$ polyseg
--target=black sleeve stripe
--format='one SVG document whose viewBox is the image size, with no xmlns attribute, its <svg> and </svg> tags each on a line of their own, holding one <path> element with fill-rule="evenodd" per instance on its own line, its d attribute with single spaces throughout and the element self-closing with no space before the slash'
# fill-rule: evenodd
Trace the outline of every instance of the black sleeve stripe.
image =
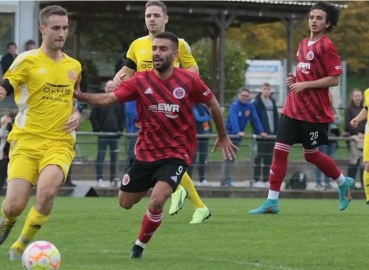
<svg viewBox="0 0 369 270">
<path fill-rule="evenodd" d="M 131 59 L 127 58 L 125 64 L 125 66 L 135 71 L 137 70 L 137 64 Z"/>
<path fill-rule="evenodd" d="M 4 79 L 1 84 L 1 85 L 7 92 L 7 96 L 11 95 L 14 91 L 14 89 L 12 85 L 10 83 L 8 79 Z"/>
<path fill-rule="evenodd" d="M 363 107 L 367 110 L 368 110 L 368 107 L 367 106 Z"/>
</svg>

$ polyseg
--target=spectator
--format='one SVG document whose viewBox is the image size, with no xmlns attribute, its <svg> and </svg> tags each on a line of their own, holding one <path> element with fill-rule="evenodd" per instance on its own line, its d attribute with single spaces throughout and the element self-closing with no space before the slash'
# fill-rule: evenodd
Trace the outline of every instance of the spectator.
<svg viewBox="0 0 369 270">
<path fill-rule="evenodd" d="M 136 133 L 140 130 L 140 126 L 138 122 L 137 110 L 136 109 L 136 101 L 130 101 L 132 102 L 127 102 L 125 105 L 126 127 L 126 132 L 129 133 Z M 137 140 L 137 136 L 129 136 L 127 137 L 126 152 L 126 156 L 125 172 L 126 172 L 129 166 L 130 162 L 134 155 L 134 148 Z"/>
<path fill-rule="evenodd" d="M 348 106 L 345 111 L 345 122 L 344 137 L 350 137 L 351 140 L 348 142 L 348 146 L 350 154 L 349 161 L 349 165 L 347 175 L 347 177 L 355 178 L 357 174 L 359 167 L 361 167 L 361 160 L 362 156 L 363 142 L 365 131 L 366 120 L 359 122 L 358 127 L 354 128 L 350 125 L 350 121 L 358 115 L 363 107 L 363 98 L 362 93 L 360 89 L 352 89 L 350 96 L 350 102 Z"/>
<path fill-rule="evenodd" d="M 2 190 L 6 180 L 7 176 L 7 169 L 9 161 L 9 144 L 7 141 L 7 137 L 12 128 L 12 125 L 13 121 L 11 117 L 7 115 L 8 116 L 3 116 L 0 121 L 0 192 Z"/>
<path fill-rule="evenodd" d="M 25 50 L 27 51 L 36 49 L 36 42 L 33 40 L 31 39 L 27 41 L 25 45 Z"/>
<path fill-rule="evenodd" d="M 263 128 L 266 134 L 271 135 L 276 135 L 278 127 L 279 119 L 279 113 L 276 105 L 276 101 L 271 97 L 271 87 L 269 83 L 264 83 L 262 86 L 261 92 L 255 99 L 253 103 Z M 275 139 L 266 138 L 264 139 L 257 139 L 257 152 L 256 156 L 254 160 L 254 180 L 253 187 L 264 188 L 268 188 L 269 173 L 270 167 L 272 163 L 273 152 L 275 141 Z M 257 134 L 257 132 L 254 128 L 254 134 Z M 262 170 L 262 176 L 260 175 Z"/>
<path fill-rule="evenodd" d="M 2 69 L 4 75 L 10 67 L 17 55 L 16 53 L 17 47 L 15 43 L 13 42 L 11 42 L 7 44 L 7 54 L 3 55 L 3 56 L 1 59 L 1 67 Z"/>
<path fill-rule="evenodd" d="M 263 137 L 267 137 L 267 135 L 264 131 L 254 106 L 250 101 L 250 91 L 244 88 L 239 91 L 238 95 L 238 99 L 232 102 L 229 109 L 229 114 L 226 121 L 225 125 L 227 134 L 232 135 L 237 135 L 237 138 L 231 138 L 233 144 L 239 147 L 242 139 L 245 135 L 245 129 L 249 119 L 257 134 L 259 134 Z M 234 160 L 224 160 L 223 163 L 222 169 L 221 186 L 225 186 L 232 187 L 232 181 L 230 175 L 230 167 Z"/>
<path fill-rule="evenodd" d="M 123 131 L 124 123 L 124 112 L 123 108 L 120 103 L 116 105 L 104 108 L 97 107 L 93 107 L 90 115 L 90 119 L 94 132 L 110 132 L 119 133 Z M 119 136 L 107 136 L 103 134 L 98 136 L 98 152 L 96 160 L 96 170 L 97 184 L 100 188 L 105 186 L 103 179 L 103 164 L 105 157 L 107 147 L 109 146 L 110 152 L 110 185 L 115 186 L 114 180 L 116 175 L 117 155 Z M 115 89 L 113 81 L 109 80 L 106 84 L 104 89 L 106 93 L 112 92 Z"/>
<path fill-rule="evenodd" d="M 190 167 L 189 167 L 187 171 L 190 177 L 193 179 L 191 175 L 193 170 L 193 165 L 196 164 L 197 158 L 198 155 L 198 163 L 197 161 L 199 181 L 201 186 L 210 186 L 208 182 L 205 178 L 205 170 L 206 166 L 205 165 L 208 154 L 209 138 L 197 138 L 197 146 L 194 154 L 192 159 L 192 163 Z M 197 134 L 211 134 L 211 125 L 210 121 L 211 119 L 211 115 L 206 105 L 202 104 L 195 104 L 194 109 L 193 107 Z"/>
<path fill-rule="evenodd" d="M 331 92 L 329 94 L 329 98 L 334 117 L 334 122 L 329 124 L 328 132 L 328 136 L 333 137 L 338 137 L 340 136 L 340 132 L 338 126 L 342 121 L 342 119 L 336 107 L 335 109 L 334 103 Z M 326 176 L 325 177 L 325 182 L 324 187 L 321 183 L 321 178 L 322 172 L 317 168 L 315 168 L 316 180 L 315 190 L 329 190 L 334 188 L 330 185 L 330 178 Z M 320 151 L 328 156 L 332 158 L 338 146 L 338 144 L 337 140 L 330 140 L 330 145 L 320 145 L 319 147 L 319 151 Z"/>
</svg>

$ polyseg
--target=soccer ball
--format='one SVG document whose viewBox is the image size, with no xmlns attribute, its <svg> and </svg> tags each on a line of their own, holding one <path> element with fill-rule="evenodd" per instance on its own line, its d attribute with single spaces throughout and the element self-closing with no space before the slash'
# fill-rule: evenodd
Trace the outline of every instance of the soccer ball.
<svg viewBox="0 0 369 270">
<path fill-rule="evenodd" d="M 60 254 L 58 250 L 54 245 L 49 242 L 45 241 L 37 241 L 30 244 L 26 249 L 23 254 L 22 259 L 23 268 L 26 270 L 55 270 L 59 269 L 61 262 L 61 258 Z"/>
</svg>

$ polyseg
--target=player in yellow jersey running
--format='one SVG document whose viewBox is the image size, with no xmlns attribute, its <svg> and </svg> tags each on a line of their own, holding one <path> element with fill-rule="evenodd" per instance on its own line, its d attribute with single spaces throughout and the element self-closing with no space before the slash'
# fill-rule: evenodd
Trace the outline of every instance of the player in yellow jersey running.
<svg viewBox="0 0 369 270">
<path fill-rule="evenodd" d="M 366 123 L 364 139 L 363 154 L 363 161 L 365 165 L 365 168 L 363 174 L 363 182 L 366 198 L 366 204 L 369 205 L 369 122 Z M 351 125 L 355 128 L 357 127 L 358 123 L 366 119 L 369 119 L 369 113 L 368 109 L 369 105 L 369 88 L 364 91 L 364 107 L 361 111 L 355 118 L 351 120 Z"/>
<path fill-rule="evenodd" d="M 145 22 L 150 35 L 142 37 L 133 41 L 127 53 L 127 59 L 124 67 L 118 72 L 114 78 L 114 83 L 118 86 L 121 82 L 121 77 L 125 74 L 123 81 L 131 77 L 135 71 L 141 71 L 150 70 L 153 68 L 152 57 L 152 40 L 155 34 L 165 31 L 165 25 L 168 21 L 167 10 L 165 4 L 159 1 L 148 1 L 146 5 L 145 18 Z M 196 209 L 190 224 L 198 224 L 209 218 L 211 214 L 209 210 L 201 200 L 195 188 L 191 179 L 187 173 L 182 176 L 181 184 L 172 195 L 172 202 L 169 212 L 170 216 L 176 214 L 183 206 L 185 198 L 187 197 Z M 198 73 L 198 67 L 196 62 L 191 53 L 191 49 L 185 40 L 179 38 L 178 58 L 175 60 L 174 65 L 193 72 Z"/>
<path fill-rule="evenodd" d="M 40 11 L 39 17 L 40 23 L 39 29 L 42 35 L 42 44 L 40 48 L 22 53 L 18 56 L 4 76 L 0 89 L 0 100 L 14 92 L 15 101 L 19 109 L 13 128 L 8 138 L 10 145 L 10 161 L 8 169 L 8 184 L 5 198 L 1 207 L 0 230 L 0 245 L 4 242 L 21 214 L 27 205 L 32 188 L 37 184 L 37 190 L 35 202 L 27 216 L 21 234 L 18 239 L 11 247 L 9 253 L 10 260 L 16 260 L 21 259 L 23 252 L 28 244 L 39 230 L 47 221 L 51 212 L 56 194 L 66 177 L 74 156 L 75 130 L 81 119 L 79 112 L 73 108 L 73 98 L 74 86 L 81 72 L 81 66 L 78 61 L 65 55 L 61 51 L 68 33 L 68 15 L 66 10 L 59 6 L 50 6 Z"/>
</svg>

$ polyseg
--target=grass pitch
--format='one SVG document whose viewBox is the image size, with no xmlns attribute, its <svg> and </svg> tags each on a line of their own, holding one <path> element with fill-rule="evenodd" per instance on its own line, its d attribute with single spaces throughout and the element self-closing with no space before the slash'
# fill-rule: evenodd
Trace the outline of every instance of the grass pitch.
<svg viewBox="0 0 369 270">
<path fill-rule="evenodd" d="M 166 208 L 163 223 L 146 248 L 142 260 L 132 260 L 128 258 L 130 249 L 137 236 L 142 216 L 146 209 L 148 200 L 144 200 L 129 211 L 125 211 L 119 207 L 116 198 L 57 198 L 54 211 L 47 225 L 40 231 L 35 240 L 46 240 L 55 244 L 61 253 L 62 259 L 61 270 L 125 270 L 150 269 L 154 270 L 227 269 L 231 270 L 238 269 L 323 270 L 368 269 L 367 251 L 369 240 L 368 224 L 369 220 L 368 208 L 363 201 L 353 201 L 343 213 L 338 210 L 338 200 L 299 200 L 281 199 L 280 204 L 281 212 L 277 215 L 250 216 L 246 212 L 260 205 L 261 199 L 205 199 L 214 216 L 200 225 L 188 225 L 194 211 L 188 201 L 182 211 L 177 215 L 172 217 L 167 214 L 169 203 Z M 26 213 L 24 213 L 6 242 L 0 248 L 0 270 L 22 270 L 21 261 L 8 261 L 7 254 L 9 248 L 16 239 L 21 230 Z"/>
</svg>

